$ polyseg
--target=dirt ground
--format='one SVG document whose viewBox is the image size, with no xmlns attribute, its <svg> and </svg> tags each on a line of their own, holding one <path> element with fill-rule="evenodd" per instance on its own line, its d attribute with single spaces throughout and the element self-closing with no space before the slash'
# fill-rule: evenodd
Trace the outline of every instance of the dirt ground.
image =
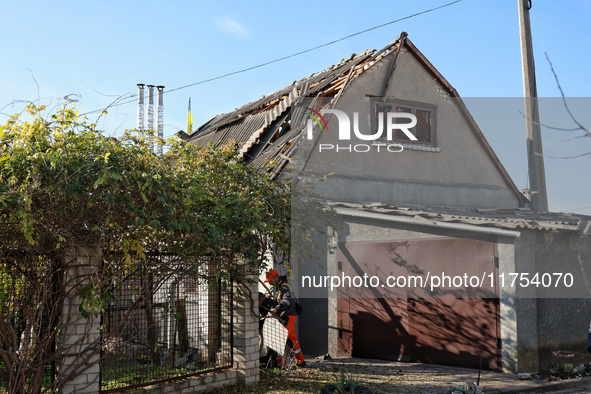
<svg viewBox="0 0 591 394">
<path fill-rule="evenodd" d="M 478 370 L 425 364 L 353 359 L 333 359 L 320 362 L 308 362 L 308 367 L 285 372 L 278 370 L 261 370 L 261 379 L 258 384 L 250 386 L 227 386 L 211 392 L 214 393 L 269 393 L 280 394 L 319 393 L 326 384 L 333 384 L 341 375 L 341 371 L 371 390 L 375 393 L 404 393 L 447 394 L 459 388 L 466 387 L 468 382 L 478 383 L 485 393 L 528 392 L 591 393 L 591 387 L 580 388 L 552 387 L 547 380 L 519 380 L 517 375 L 482 370 L 479 380 Z"/>
<path fill-rule="evenodd" d="M 261 380 L 257 385 L 249 386 L 228 386 L 212 392 L 217 393 L 319 393 L 326 384 L 334 384 L 340 376 L 341 371 L 358 382 L 369 388 L 375 393 L 450 393 L 454 387 L 471 382 L 476 382 L 478 378 L 478 371 L 467 369 L 442 367 L 420 364 L 371 361 L 365 360 L 359 363 L 352 359 L 345 360 L 333 360 L 322 362 L 308 362 L 308 367 L 286 372 L 275 370 L 261 370 Z M 494 372 L 483 372 L 482 378 Z"/>
</svg>

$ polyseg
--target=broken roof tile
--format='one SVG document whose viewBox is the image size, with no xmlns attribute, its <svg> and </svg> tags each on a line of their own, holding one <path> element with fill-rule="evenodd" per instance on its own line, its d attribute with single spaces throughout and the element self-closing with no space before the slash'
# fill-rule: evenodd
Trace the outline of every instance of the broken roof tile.
<svg viewBox="0 0 591 394">
<path fill-rule="evenodd" d="M 298 130 L 290 130 L 291 124 L 286 125 L 282 117 L 283 114 L 290 113 L 301 98 L 335 97 L 354 78 L 373 66 L 397 47 L 406 33 L 402 33 L 397 39 L 380 51 L 368 50 L 358 55 L 354 54 L 336 64 L 293 83 L 273 93 L 266 95 L 231 112 L 215 116 L 199 128 L 191 135 L 178 134 L 187 141 L 203 146 L 209 144 L 220 145 L 232 141 L 237 144 L 240 154 L 258 168 L 263 167 L 272 160 L 278 168 L 283 168 L 295 150 L 294 140 L 304 131 L 303 126 Z"/>
</svg>

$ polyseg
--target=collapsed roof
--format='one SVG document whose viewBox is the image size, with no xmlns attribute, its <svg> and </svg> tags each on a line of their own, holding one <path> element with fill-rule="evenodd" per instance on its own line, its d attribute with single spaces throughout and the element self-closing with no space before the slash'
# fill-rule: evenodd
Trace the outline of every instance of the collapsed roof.
<svg viewBox="0 0 591 394">
<path fill-rule="evenodd" d="M 238 146 L 240 154 L 251 165 L 268 171 L 275 177 L 281 173 L 292 155 L 298 149 L 305 127 L 297 119 L 296 104 L 304 98 L 325 99 L 335 99 L 350 82 L 392 52 L 400 48 L 403 41 L 411 45 L 404 32 L 400 36 L 381 50 L 368 50 L 359 55 L 355 54 L 333 66 L 295 82 L 275 92 L 243 106 L 232 112 L 219 115 L 207 122 L 190 135 L 183 132 L 178 133 L 183 140 L 203 146 L 210 143 L 214 145 L 226 144 L 230 141 Z M 292 128 L 291 125 L 300 125 Z"/>
<path fill-rule="evenodd" d="M 240 155 L 248 164 L 268 173 L 273 177 L 279 176 L 303 142 L 306 129 L 305 123 L 300 121 L 304 111 L 298 106 L 304 99 L 327 100 L 334 105 L 343 91 L 351 82 L 390 54 L 399 52 L 403 45 L 413 53 L 417 59 L 449 95 L 457 100 L 460 110 L 468 121 L 484 149 L 491 158 L 507 183 L 522 202 L 529 202 L 518 190 L 461 101 L 457 92 L 408 39 L 404 31 L 396 39 L 380 50 L 368 50 L 360 54 L 354 54 L 336 64 L 293 83 L 277 91 L 234 110 L 214 117 L 200 127 L 190 136 L 182 131 L 178 133 L 183 140 L 202 146 L 209 144 L 222 145 L 229 143 L 236 144 Z M 402 206 L 389 206 L 378 203 L 364 204 L 335 203 L 334 207 L 412 218 L 415 222 L 428 221 L 464 223 L 472 225 L 510 229 L 530 229 L 550 231 L 571 231 L 586 237 L 591 231 L 591 218 L 587 216 L 555 213 L 535 214 L 528 209 L 521 208 L 508 211 L 498 210 L 467 210 L 448 208 L 406 205 Z"/>
</svg>

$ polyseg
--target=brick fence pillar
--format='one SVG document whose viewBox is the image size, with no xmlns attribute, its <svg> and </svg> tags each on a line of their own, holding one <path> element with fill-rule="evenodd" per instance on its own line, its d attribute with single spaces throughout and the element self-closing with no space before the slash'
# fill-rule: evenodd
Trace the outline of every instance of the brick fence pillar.
<svg viewBox="0 0 591 394">
<path fill-rule="evenodd" d="M 82 300 L 79 294 L 80 290 L 90 282 L 92 275 L 100 266 L 101 247 L 96 246 L 89 247 L 75 247 L 68 251 L 66 258 L 66 264 L 68 268 L 66 275 L 66 295 L 62 311 L 62 324 L 59 348 L 64 350 L 58 366 L 58 379 L 67 381 L 60 392 L 65 393 L 98 393 L 100 384 L 99 358 L 100 354 L 100 333 L 99 328 L 100 318 L 92 315 L 87 318 L 83 317 L 79 310 Z"/>
<path fill-rule="evenodd" d="M 234 324 L 233 333 L 233 350 L 234 366 L 237 371 L 238 377 L 238 383 L 247 385 L 257 383 L 260 377 L 259 352 L 259 333 L 258 318 L 253 312 L 258 310 L 258 292 L 257 277 L 253 275 L 248 275 L 246 279 L 251 279 L 252 283 L 244 286 L 248 287 L 246 291 L 238 286 L 234 286 L 233 303 L 233 320 Z"/>
</svg>

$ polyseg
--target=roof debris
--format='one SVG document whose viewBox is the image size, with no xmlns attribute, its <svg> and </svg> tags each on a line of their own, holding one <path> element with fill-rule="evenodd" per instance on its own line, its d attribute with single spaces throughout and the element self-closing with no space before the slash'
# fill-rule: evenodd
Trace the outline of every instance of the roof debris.
<svg viewBox="0 0 591 394">
<path fill-rule="evenodd" d="M 241 107 L 232 112 L 218 115 L 203 125 L 190 136 L 182 132 L 178 134 L 181 138 L 189 142 L 204 146 L 210 143 L 214 145 L 226 144 L 230 141 L 236 144 L 241 156 L 251 165 L 262 170 L 269 171 L 274 178 L 282 172 L 290 158 L 301 142 L 305 128 L 303 123 L 293 127 L 292 112 L 303 99 L 334 99 L 355 78 L 365 72 L 398 47 L 406 37 L 405 32 L 381 50 L 368 50 L 359 55 L 353 54 L 348 58 L 324 70 L 292 83 L 284 88 Z"/>
<path fill-rule="evenodd" d="M 298 111 L 298 105 L 311 98 L 314 105 L 321 100 L 333 104 L 351 81 L 371 68 L 388 55 L 406 45 L 419 52 L 407 38 L 407 34 L 403 31 L 395 40 L 379 51 L 368 50 L 358 55 L 354 54 L 335 65 L 293 83 L 273 93 L 266 95 L 231 112 L 215 116 L 190 135 L 180 131 L 179 135 L 183 140 L 203 146 L 208 144 L 219 145 L 234 143 L 242 156 L 248 164 L 268 173 L 273 177 L 279 176 L 303 141 L 306 129 L 303 122 L 298 122 L 304 111 Z M 414 223 L 433 221 L 469 224 L 478 226 L 508 229 L 529 229 L 549 231 L 573 231 L 586 238 L 591 232 L 591 217 L 569 213 L 549 213 L 537 214 L 526 208 L 510 209 L 482 209 L 415 206 L 411 205 L 395 206 L 378 203 L 350 203 L 336 202 L 331 204 L 336 208 L 340 207 L 381 214 L 413 218 Z M 449 96 L 459 97 L 456 91 L 422 55 L 417 60 L 434 73 L 434 77 Z M 517 189 L 486 142 L 483 146 L 492 157 L 510 186 L 524 202 L 528 201 Z"/>
</svg>

